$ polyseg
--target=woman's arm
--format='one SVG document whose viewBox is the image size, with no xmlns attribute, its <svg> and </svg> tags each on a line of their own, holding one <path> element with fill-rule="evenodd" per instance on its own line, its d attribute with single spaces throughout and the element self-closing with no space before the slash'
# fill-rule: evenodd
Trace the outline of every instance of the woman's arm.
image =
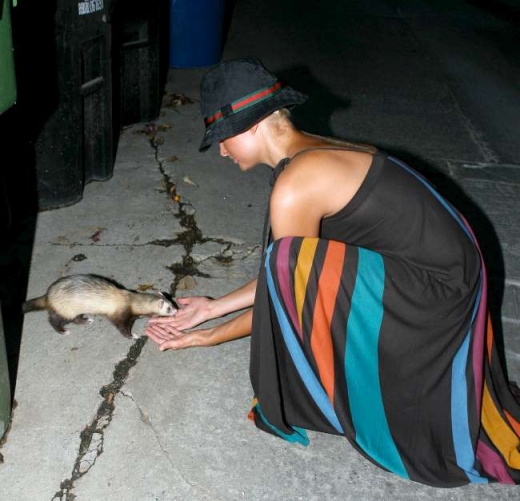
<svg viewBox="0 0 520 501">
<path fill-rule="evenodd" d="M 212 301 L 209 306 L 209 319 L 219 318 L 229 313 L 253 306 L 257 284 L 257 279 L 254 279 L 238 289 L 230 293 Z"/>
<path fill-rule="evenodd" d="M 217 326 L 207 329 L 202 329 L 184 333 L 174 328 L 165 329 L 160 326 L 150 326 L 145 329 L 145 333 L 155 342 L 159 345 L 159 350 L 164 351 L 170 349 L 176 350 L 190 347 L 205 346 L 212 346 L 236 339 L 244 337 L 251 333 L 252 323 L 252 310 L 250 309 L 234 318 Z"/>
</svg>

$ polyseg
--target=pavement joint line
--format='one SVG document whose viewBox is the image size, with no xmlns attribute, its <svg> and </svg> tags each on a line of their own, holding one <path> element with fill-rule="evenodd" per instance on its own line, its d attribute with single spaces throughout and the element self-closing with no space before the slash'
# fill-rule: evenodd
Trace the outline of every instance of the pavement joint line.
<svg viewBox="0 0 520 501">
<path fill-rule="evenodd" d="M 483 157 L 485 162 L 495 164 L 500 163 L 499 157 L 493 150 L 489 143 L 484 140 L 484 134 L 470 119 L 464 112 L 457 98 L 457 95 L 450 84 L 455 81 L 445 70 L 440 62 L 434 55 L 426 43 L 423 42 L 416 32 L 416 28 L 411 17 L 405 17 L 399 8 L 399 16 L 408 27 L 417 45 L 422 48 L 423 52 L 426 57 L 437 65 L 441 72 L 445 74 L 446 78 L 445 86 L 453 101 L 454 106 L 463 126 L 472 142 L 477 146 Z"/>
<path fill-rule="evenodd" d="M 516 325 L 520 325 L 520 319 L 516 318 L 515 318 L 504 316 L 501 317 L 502 322 L 505 322 Z"/>
<path fill-rule="evenodd" d="M 146 336 L 136 340 L 131 346 L 125 358 L 115 365 L 112 381 L 102 387 L 99 393 L 103 399 L 98 408 L 95 416 L 90 423 L 86 425 L 80 434 L 80 443 L 77 456 L 70 477 L 62 481 L 60 485 L 60 490 L 55 493 L 50 501 L 73 501 L 76 497 L 72 492 L 77 481 L 88 473 L 104 450 L 104 434 L 112 420 L 115 409 L 115 396 L 120 393 L 132 367 L 136 365 L 143 348 L 147 341 Z"/>
<path fill-rule="evenodd" d="M 176 465 L 170 456 L 169 452 L 164 447 L 157 431 L 153 424 L 151 417 L 148 412 L 142 409 L 142 408 L 131 393 L 121 389 L 120 394 L 133 402 L 139 413 L 141 421 L 150 427 L 154 434 L 157 443 L 161 451 L 173 470 L 174 470 L 185 484 L 192 488 L 199 490 L 205 494 L 210 494 L 208 492 L 197 485 L 189 481 Z"/>
<path fill-rule="evenodd" d="M 470 138 L 480 151 L 483 156 L 486 163 L 491 163 L 496 164 L 500 163 L 500 160 L 496 153 L 492 150 L 491 146 L 484 140 L 484 135 L 469 118 L 463 111 L 454 93 L 448 84 L 447 86 L 457 109 L 462 122 Z"/>
</svg>

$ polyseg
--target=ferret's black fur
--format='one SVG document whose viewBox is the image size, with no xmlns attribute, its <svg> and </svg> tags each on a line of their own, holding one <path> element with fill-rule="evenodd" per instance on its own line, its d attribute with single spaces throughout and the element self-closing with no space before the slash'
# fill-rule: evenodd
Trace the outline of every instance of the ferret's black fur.
<svg viewBox="0 0 520 501">
<path fill-rule="evenodd" d="M 23 313 L 34 311 L 48 310 L 49 316 L 49 322 L 57 332 L 64 334 L 69 332 L 64 326 L 69 323 L 83 324 L 93 320 L 86 315 L 104 315 L 126 338 L 133 338 L 131 328 L 136 318 L 143 316 L 163 316 L 174 315 L 176 311 L 172 303 L 165 298 L 161 293 L 147 293 L 131 291 L 108 279 L 100 276 L 90 274 L 66 276 L 54 282 L 48 289 L 46 295 L 28 300 L 23 305 Z"/>
</svg>

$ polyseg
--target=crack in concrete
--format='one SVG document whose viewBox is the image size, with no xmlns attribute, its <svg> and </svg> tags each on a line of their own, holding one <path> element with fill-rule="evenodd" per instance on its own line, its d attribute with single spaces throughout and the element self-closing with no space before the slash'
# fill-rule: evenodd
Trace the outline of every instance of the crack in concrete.
<svg viewBox="0 0 520 501">
<path fill-rule="evenodd" d="M 1 450 L 7 441 L 11 430 L 14 417 L 15 410 L 18 404 L 16 399 L 14 398 L 11 406 L 11 410 L 8 423 L 4 431 L 3 436 L 0 435 L 0 450 Z M 0 464 L 4 464 L 4 455 L 0 452 Z"/>
<path fill-rule="evenodd" d="M 108 244 L 92 243 L 80 243 L 82 242 L 67 243 L 49 242 L 49 245 L 54 246 L 71 248 L 72 247 L 125 247 L 138 247 L 155 246 L 170 247 L 174 245 L 182 245 L 175 239 L 157 239 L 151 241 L 138 244 L 134 243 L 112 243 Z"/>
<path fill-rule="evenodd" d="M 119 393 L 125 397 L 129 398 L 135 405 L 140 415 L 141 420 L 150 427 L 154 434 L 156 441 L 164 456 L 170 465 L 173 471 L 175 471 L 183 482 L 190 487 L 199 491 L 208 496 L 209 492 L 197 485 L 189 481 L 176 465 L 163 445 L 158 433 L 152 421 L 150 414 L 141 407 L 131 393 L 123 391 Z"/>
<path fill-rule="evenodd" d="M 251 247 L 244 250 L 234 250 L 229 247 L 233 246 L 231 245 L 240 246 L 235 244 L 231 244 L 225 249 L 216 254 L 212 255 L 199 259 L 195 260 L 197 264 L 201 264 L 211 260 L 215 260 L 221 264 L 226 265 L 238 259 L 244 261 L 250 256 L 258 249 L 260 248 L 260 245 L 255 245 Z"/>
<path fill-rule="evenodd" d="M 174 298 L 180 281 L 185 278 L 195 276 L 207 278 L 212 278 L 209 274 L 204 273 L 199 270 L 197 265 L 202 261 L 196 261 L 191 254 L 196 244 L 217 243 L 227 247 L 218 254 L 210 257 L 216 260 L 222 264 L 230 264 L 233 260 L 234 252 L 230 249 L 237 244 L 222 238 L 218 238 L 204 237 L 196 222 L 194 206 L 188 201 L 183 202 L 181 197 L 177 194 L 176 186 L 171 177 L 164 169 L 164 161 L 159 160 L 158 155 L 158 146 L 152 142 L 151 143 L 156 152 L 156 157 L 166 190 L 172 201 L 178 204 L 178 212 L 174 215 L 179 221 L 181 227 L 185 230 L 177 235 L 174 239 L 167 240 L 155 241 L 156 244 L 169 246 L 178 244 L 184 247 L 185 253 L 181 262 L 177 262 L 167 267 L 174 275 L 174 280 L 170 287 L 170 293 Z M 252 251 L 247 255 L 251 255 Z"/>
<path fill-rule="evenodd" d="M 115 365 L 112 381 L 102 387 L 99 393 L 103 399 L 97 410 L 95 417 L 80 433 L 80 443 L 78 453 L 70 478 L 63 480 L 60 485 L 60 490 L 55 493 L 51 501 L 73 501 L 76 497 L 73 492 L 76 481 L 88 473 L 104 450 L 104 434 L 111 422 L 115 409 L 114 399 L 125 383 L 130 371 L 136 364 L 144 346 L 148 338 L 139 338 L 130 348 L 125 358 Z"/>
</svg>

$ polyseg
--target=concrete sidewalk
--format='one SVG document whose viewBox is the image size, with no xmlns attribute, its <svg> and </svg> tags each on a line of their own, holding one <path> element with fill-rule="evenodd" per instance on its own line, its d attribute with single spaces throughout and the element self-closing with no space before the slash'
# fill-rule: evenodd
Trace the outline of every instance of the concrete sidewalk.
<svg viewBox="0 0 520 501">
<path fill-rule="evenodd" d="M 12 426 L 2 451 L 5 461 L 0 467 L 0 492 L 3 500 L 120 501 L 357 500 L 519 500 L 519 487 L 473 485 L 451 490 L 430 488 L 381 471 L 356 453 L 344 439 L 311 432 L 309 447 L 290 444 L 257 430 L 246 418 L 252 396 L 249 380 L 249 340 L 245 339 L 212 348 L 160 353 L 152 342 L 126 340 L 103 318 L 87 326 L 72 326 L 70 336 L 56 335 L 41 312 L 25 317 Z M 503 22 L 460 1 L 441 11 L 424 2 L 348 2 L 309 2 L 306 11 L 296 10 L 300 2 L 286 2 L 238 0 L 223 58 L 256 55 L 290 82 L 314 96 L 295 118 L 311 132 L 333 133 L 388 149 L 425 170 L 468 211 L 485 241 L 484 250 L 497 258 L 489 265 L 498 291 L 504 287 L 503 324 L 509 375 L 520 382 L 519 296 L 520 272 L 520 224 L 517 217 L 520 186 L 515 120 L 519 120 L 519 90 L 508 80 L 519 73 L 494 37 L 518 36 L 514 30 L 502 34 Z M 197 100 L 200 78 L 207 69 L 170 70 L 163 113 L 154 124 L 137 124 L 122 131 L 112 180 L 87 185 L 82 201 L 73 206 L 39 214 L 29 282 L 29 296 L 39 295 L 60 275 L 89 272 L 111 277 L 130 288 L 153 288 L 178 295 L 222 295 L 254 277 L 258 271 L 263 220 L 269 193 L 269 169 L 263 166 L 243 174 L 213 148 L 203 155 L 197 151 L 204 131 Z M 483 46 L 478 59 L 469 58 L 465 72 L 453 60 L 470 52 L 475 36 Z M 477 69 L 483 77 L 467 93 L 468 79 Z M 494 113 L 487 113 L 483 94 L 493 101 Z M 503 106 L 510 125 L 501 123 L 498 106 Z M 478 62 L 494 59 L 492 69 Z M 142 331 L 143 320 L 133 330 Z"/>
</svg>

